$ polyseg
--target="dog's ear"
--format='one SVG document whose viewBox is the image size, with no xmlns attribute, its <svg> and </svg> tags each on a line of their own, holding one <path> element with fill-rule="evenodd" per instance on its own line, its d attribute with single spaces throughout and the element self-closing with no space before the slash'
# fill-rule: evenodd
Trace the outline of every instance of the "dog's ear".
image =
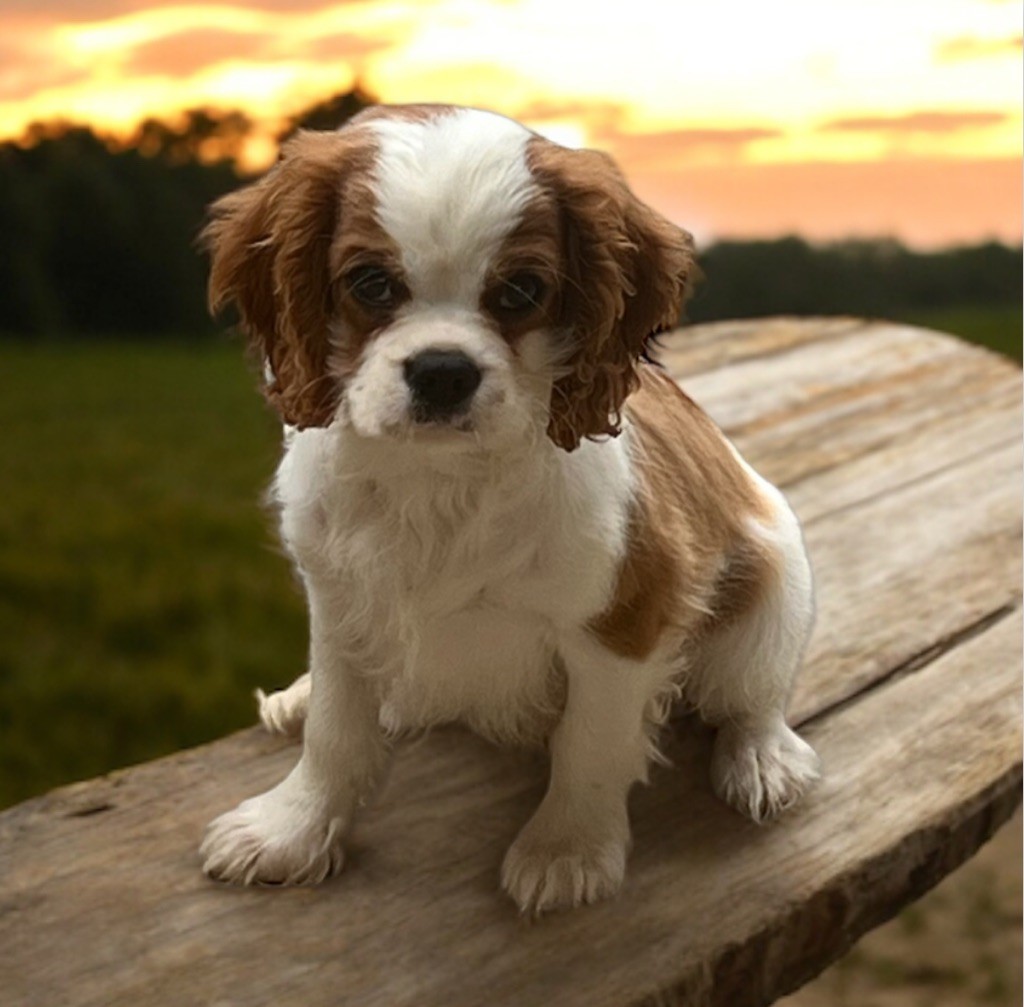
<svg viewBox="0 0 1024 1007">
<path fill-rule="evenodd" d="M 639 382 L 637 365 L 651 335 L 677 324 L 695 263 L 692 238 L 634 197 L 611 158 L 597 151 L 566 149 L 539 138 L 531 145 L 530 158 L 533 175 L 555 194 L 562 218 L 566 278 L 562 288 L 561 319 L 573 338 L 565 374 L 556 380 L 552 392 L 548 436 L 559 446 L 571 452 L 583 439 L 619 433 L 623 403 Z"/>
<path fill-rule="evenodd" d="M 333 296 L 328 254 L 340 220 L 343 177 L 356 152 L 351 138 L 340 132 L 300 132 L 283 146 L 279 161 L 261 180 L 216 201 L 200 238 L 211 253 L 209 301 L 212 312 L 234 302 L 253 348 L 261 355 L 268 373 L 265 394 L 287 423 L 300 427 L 328 425 L 336 407 L 337 388 L 329 373 L 329 324 L 333 314 Z"/>
</svg>

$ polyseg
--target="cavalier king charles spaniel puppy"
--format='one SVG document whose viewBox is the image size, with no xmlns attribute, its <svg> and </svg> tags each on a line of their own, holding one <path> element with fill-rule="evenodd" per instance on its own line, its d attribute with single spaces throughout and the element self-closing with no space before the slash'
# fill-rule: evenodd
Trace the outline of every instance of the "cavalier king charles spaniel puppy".
<svg viewBox="0 0 1024 1007">
<path fill-rule="evenodd" d="M 691 237 L 637 199 L 607 155 L 559 146 L 506 118 L 479 110 L 424 105 L 369 108 L 336 132 L 301 132 L 284 145 L 279 161 L 260 181 L 215 202 L 204 237 L 212 256 L 211 307 L 233 303 L 264 364 L 267 397 L 285 422 L 285 450 L 273 486 L 283 538 L 306 586 L 310 623 L 310 669 L 285 691 L 259 697 L 262 722 L 272 731 L 304 735 L 301 759 L 283 782 L 212 821 L 200 851 L 207 876 L 240 884 L 310 884 L 341 869 L 345 835 L 387 768 L 392 739 L 400 733 L 458 720 L 495 742 L 545 744 L 552 759 L 547 793 L 506 854 L 500 882 L 524 913 L 570 907 L 612 896 L 622 884 L 629 842 L 627 794 L 657 756 L 657 729 L 680 694 L 717 730 L 710 767 L 713 790 L 729 805 L 758 822 L 792 805 L 818 775 L 816 755 L 784 722 L 786 703 L 814 619 L 811 576 L 798 522 L 781 494 L 749 467 L 711 421 L 648 356 L 651 335 L 676 325 L 694 264 Z"/>
</svg>

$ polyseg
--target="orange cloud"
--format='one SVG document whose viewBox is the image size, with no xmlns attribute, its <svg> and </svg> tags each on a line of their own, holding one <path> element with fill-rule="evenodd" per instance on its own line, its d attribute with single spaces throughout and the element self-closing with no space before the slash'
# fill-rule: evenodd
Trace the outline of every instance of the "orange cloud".
<svg viewBox="0 0 1024 1007">
<path fill-rule="evenodd" d="M 609 128 L 618 124 L 628 115 L 627 106 L 622 103 L 571 98 L 561 98 L 543 97 L 532 99 L 516 107 L 515 113 L 518 118 L 535 121 L 566 120 L 576 120 L 595 128 Z"/>
<path fill-rule="evenodd" d="M 319 37 L 305 44 L 302 48 L 302 53 L 306 58 L 325 61 L 342 60 L 350 63 L 360 61 L 370 56 L 382 53 L 394 45 L 393 40 L 380 36 L 369 36 L 352 33 L 342 32 Z"/>
<path fill-rule="evenodd" d="M 963 36 L 950 39 L 941 43 L 935 51 L 937 62 L 948 63 L 979 59 L 1016 55 L 1024 46 L 1024 36 L 1018 35 L 1012 37 L 992 39 L 983 39 L 970 36 Z"/>
<path fill-rule="evenodd" d="M 123 66 L 124 71 L 141 74 L 191 75 L 209 66 L 231 59 L 255 60 L 260 58 L 275 38 L 274 34 L 259 32 L 245 32 L 212 28 L 202 28 L 174 33 L 134 47 L 130 52 Z"/>
<path fill-rule="evenodd" d="M 780 129 L 767 126 L 755 126 L 682 128 L 638 132 L 632 125 L 633 116 L 627 105 L 621 103 L 572 99 L 534 99 L 509 109 L 514 117 L 543 130 L 543 124 L 573 122 L 580 126 L 589 145 L 607 149 L 625 162 L 638 167 L 649 168 L 666 165 L 709 154 L 726 158 L 738 156 L 748 144 L 767 139 L 779 139 L 785 135 Z"/>
<path fill-rule="evenodd" d="M 700 128 L 667 130 L 658 132 L 623 134 L 606 134 L 601 140 L 614 147 L 620 155 L 639 167 L 646 167 L 665 162 L 674 163 L 685 162 L 686 157 L 710 153 L 721 155 L 734 155 L 750 144 L 760 140 L 781 138 L 784 134 L 780 130 L 772 128 L 749 126 L 729 128 Z"/>
<path fill-rule="evenodd" d="M 1003 123 L 1008 119 L 1007 113 L 995 111 L 938 111 L 915 112 L 897 116 L 871 116 L 842 118 L 829 121 L 818 127 L 822 131 L 867 132 L 879 132 L 897 134 L 939 134 L 956 132 L 967 129 L 983 128 Z"/>
<path fill-rule="evenodd" d="M 184 0 L 98 0 L 3 0 L 4 15 L 20 20 L 48 21 L 72 24 L 99 21 L 129 14 L 181 6 Z M 306 13 L 330 6 L 371 6 L 376 0 L 217 0 L 218 6 L 286 14 Z"/>
<path fill-rule="evenodd" d="M 343 61 L 350 63 L 386 49 L 390 44 L 388 40 L 342 32 L 319 37 L 308 41 L 290 42 L 269 31 L 251 31 L 215 28 L 200 28 L 173 33 L 136 46 L 131 50 L 123 69 L 127 72 L 141 74 L 155 73 L 178 76 L 190 76 L 219 63 L 231 60 L 237 61 L 270 63 L 278 59 L 300 59 L 308 61 Z"/>
<path fill-rule="evenodd" d="M 38 59 L 36 54 L 12 40 L 0 41 L 0 95 L 6 101 L 18 101 L 28 99 L 43 89 L 68 86 L 84 80 L 89 76 L 86 70 Z"/>
</svg>

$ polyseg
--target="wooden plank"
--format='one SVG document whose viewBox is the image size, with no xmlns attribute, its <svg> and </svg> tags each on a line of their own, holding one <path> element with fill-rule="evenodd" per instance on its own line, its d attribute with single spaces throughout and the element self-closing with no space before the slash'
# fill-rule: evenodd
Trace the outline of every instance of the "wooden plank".
<svg viewBox="0 0 1024 1007">
<path fill-rule="evenodd" d="M 791 705 L 791 716 L 800 720 L 853 694 L 891 670 L 994 613 L 1019 602 L 1021 586 L 1021 445 L 1013 443 L 859 504 L 828 514 L 804 527 L 815 576 L 819 619 Z"/>
<path fill-rule="evenodd" d="M 686 326 L 658 338 L 659 356 L 675 375 L 684 377 L 728 366 L 741 361 L 772 356 L 797 347 L 823 342 L 833 338 L 863 329 L 871 323 L 859 318 L 843 317 L 801 317 L 781 316 L 768 319 L 750 320 L 734 320 Z"/>
<path fill-rule="evenodd" d="M 749 452 L 766 472 L 771 471 L 804 522 L 814 521 L 824 515 L 866 500 L 1017 441 L 1012 431 L 1020 427 L 1021 399 L 1018 376 L 1002 375 L 1000 381 L 991 381 L 981 394 L 968 394 L 963 387 L 936 391 L 944 403 L 944 409 L 929 416 L 906 401 L 894 403 L 888 413 L 892 423 L 888 433 L 884 432 L 884 420 L 877 415 L 860 414 L 822 429 L 811 451 L 818 453 L 810 463 L 797 454 L 778 456 L 779 448 L 750 447 Z M 800 457 L 799 469 L 792 461 Z"/>
<path fill-rule="evenodd" d="M 901 343 L 923 340 L 912 354 L 886 352 L 891 327 L 882 322 L 856 327 L 833 325 L 829 339 L 845 343 L 849 332 L 872 333 L 872 340 L 857 339 L 856 350 L 869 377 L 850 382 L 839 365 L 827 366 L 819 357 L 817 365 L 832 378 L 811 383 L 794 406 L 771 409 L 746 424 L 739 423 L 729 403 L 746 400 L 762 384 L 779 385 L 778 375 L 764 375 L 758 366 L 728 371 L 728 396 L 714 398 L 698 376 L 689 378 L 672 368 L 686 390 L 710 412 L 758 469 L 786 490 L 803 520 L 813 519 L 824 510 L 841 507 L 935 471 L 994 446 L 1015 440 L 1020 426 L 1020 372 L 1005 359 L 953 339 L 897 327 Z M 766 336 L 775 339 L 781 329 L 786 362 L 796 353 L 811 359 L 823 350 L 814 340 L 792 338 L 793 320 L 781 320 L 785 325 L 764 325 Z M 669 347 L 686 346 L 686 330 L 669 336 Z M 746 325 L 760 335 L 761 325 Z M 943 344 L 942 352 L 935 355 L 936 342 Z M 768 354 L 764 337 L 760 347 Z"/>
<path fill-rule="evenodd" d="M 458 731 L 441 731 L 401 754 L 387 789 L 356 830 L 345 875 L 320 889 L 271 892 L 220 890 L 200 878 L 195 850 L 204 822 L 240 798 L 277 782 L 298 753 L 255 731 L 47 796 L 0 815 L 0 959 L 12 1003 L 440 1003 L 635 1003 L 640 990 L 679 1003 L 766 1003 L 821 967 L 864 930 L 964 858 L 1011 811 L 1019 772 L 1020 373 L 1004 362 L 950 340 L 883 325 L 784 322 L 736 328 L 723 355 L 705 332 L 677 357 L 681 367 L 706 368 L 684 387 L 710 391 L 714 408 L 758 463 L 784 473 L 806 529 L 819 584 L 819 626 L 793 703 L 826 759 L 826 782 L 805 809 L 761 831 L 734 816 L 707 793 L 707 733 L 688 722 L 669 747 L 678 768 L 635 796 L 636 845 L 626 891 L 619 902 L 527 927 L 495 888 L 500 857 L 542 792 L 543 761 L 502 754 Z M 717 360 L 733 361 L 726 374 L 707 373 Z"/>
<path fill-rule="evenodd" d="M 965 355 L 964 345 L 953 339 L 898 325 L 868 325 L 823 341 L 802 345 L 784 353 L 742 360 L 730 366 L 689 376 L 682 382 L 690 395 L 704 407 L 714 419 L 730 432 L 770 425 L 802 411 L 830 413 L 830 406 L 861 395 L 863 389 L 900 379 L 895 377 L 924 368 L 960 365 Z"/>
<path fill-rule="evenodd" d="M 276 777 L 293 756 L 250 732 L 244 736 L 5 814 L 2 854 L 5 896 L 0 917 L 0 959 L 11 1004 L 302 1003 L 349 1004 L 636 1004 L 639 992 L 679 1004 L 760 1004 L 795 987 L 912 895 L 918 895 L 971 853 L 1011 813 L 1018 799 L 1020 618 L 1018 612 L 920 670 L 814 722 L 807 733 L 826 760 L 826 780 L 802 809 L 771 827 L 757 828 L 715 801 L 706 783 L 707 732 L 692 726 L 668 745 L 676 770 L 662 772 L 632 802 L 637 844 L 626 889 L 615 903 L 530 924 L 520 921 L 494 891 L 501 852 L 539 795 L 542 773 L 456 730 L 442 731 L 400 760 L 385 796 L 356 830 L 352 870 L 317 890 L 219 890 L 200 878 L 192 846 L 201 822 L 223 804 L 225 779 L 248 763 L 258 786 Z M 76 816 L 73 805 L 89 791 L 110 809 Z"/>
<path fill-rule="evenodd" d="M 991 429 L 994 411 L 1016 412 L 1020 411 L 1020 375 L 988 354 L 957 353 L 953 360 L 940 360 L 879 376 L 823 399 L 813 400 L 800 410 L 773 416 L 748 427 L 728 430 L 739 446 L 774 481 L 787 488 L 813 474 L 870 456 L 899 440 L 932 433 L 935 428 L 979 421 Z M 932 455 L 923 445 L 919 458 L 926 466 Z M 956 438 L 948 438 L 948 448 Z M 1004 439 L 1008 425 L 1001 430 Z"/>
</svg>

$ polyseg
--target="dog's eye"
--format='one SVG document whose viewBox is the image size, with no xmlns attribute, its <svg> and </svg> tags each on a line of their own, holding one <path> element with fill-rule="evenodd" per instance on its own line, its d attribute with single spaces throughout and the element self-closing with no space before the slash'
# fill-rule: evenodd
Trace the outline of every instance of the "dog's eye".
<svg viewBox="0 0 1024 1007">
<path fill-rule="evenodd" d="M 378 309 L 390 308 L 397 302 L 400 288 L 399 283 L 384 269 L 374 266 L 363 266 L 352 270 L 345 278 L 348 289 L 358 302 L 368 307 Z"/>
<path fill-rule="evenodd" d="M 540 278 L 530 272 L 520 272 L 514 274 L 501 285 L 497 302 L 498 307 L 504 312 L 513 313 L 523 313 L 541 307 L 545 291 L 544 283 Z"/>
</svg>

